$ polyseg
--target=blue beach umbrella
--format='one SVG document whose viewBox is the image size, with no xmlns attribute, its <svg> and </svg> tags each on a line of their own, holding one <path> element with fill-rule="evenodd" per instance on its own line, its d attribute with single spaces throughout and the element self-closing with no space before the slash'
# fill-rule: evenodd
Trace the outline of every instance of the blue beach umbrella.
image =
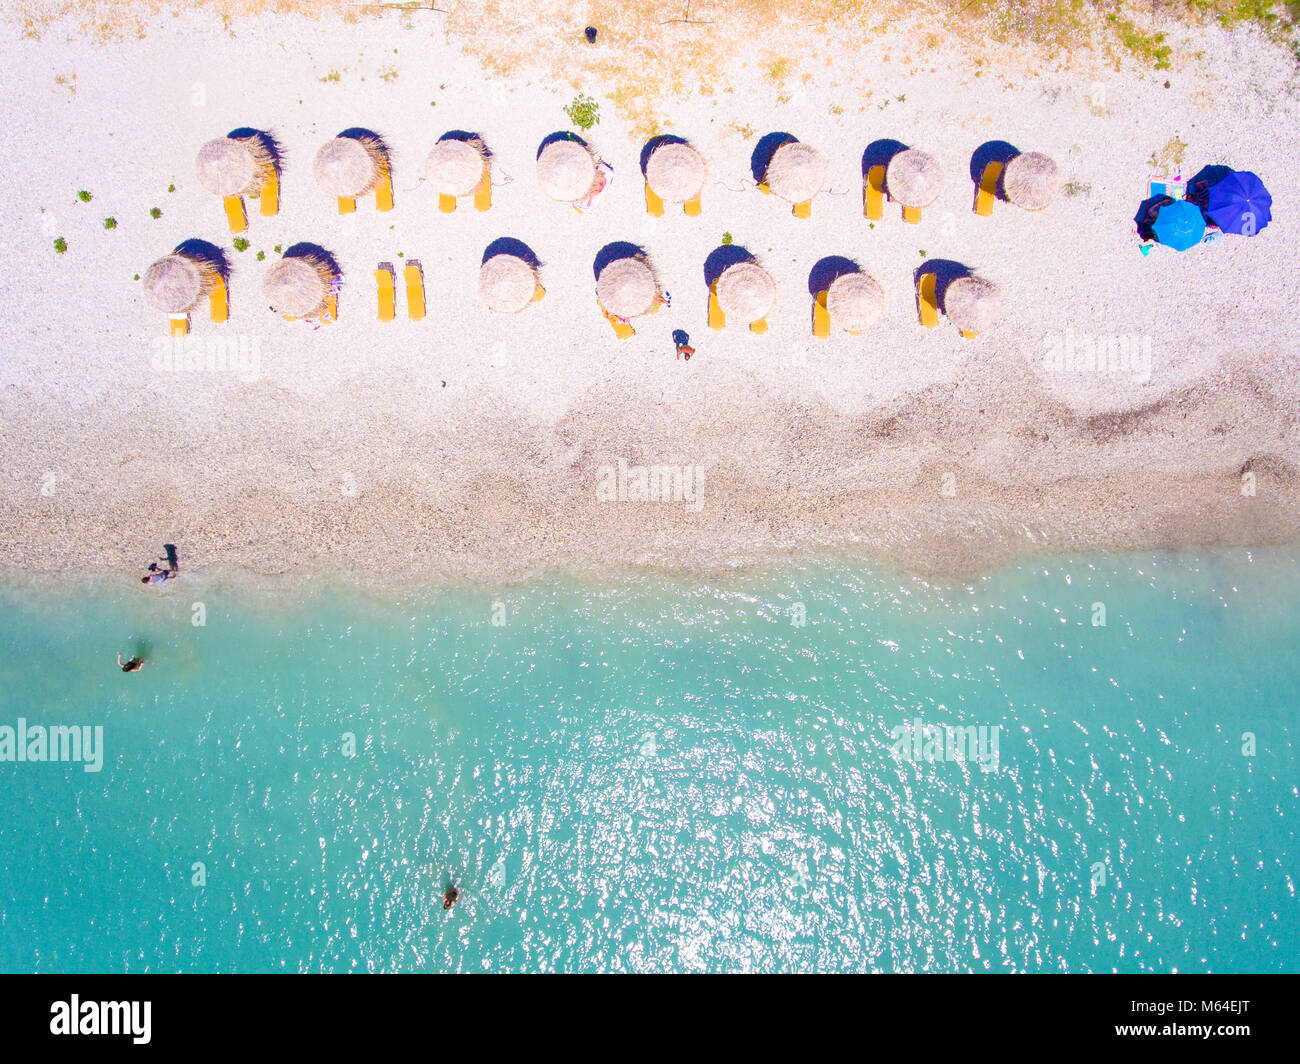
<svg viewBox="0 0 1300 1064">
<path fill-rule="evenodd" d="M 1186 200 L 1177 200 L 1160 207 L 1152 228 L 1157 241 L 1162 245 L 1170 247 L 1178 251 L 1184 251 L 1199 243 L 1205 233 L 1205 221 L 1200 209 Z"/>
<path fill-rule="evenodd" d="M 1208 191 L 1207 213 L 1211 221 L 1226 233 L 1253 236 L 1271 222 L 1271 196 L 1261 180 L 1252 171 L 1232 172 Z"/>
</svg>

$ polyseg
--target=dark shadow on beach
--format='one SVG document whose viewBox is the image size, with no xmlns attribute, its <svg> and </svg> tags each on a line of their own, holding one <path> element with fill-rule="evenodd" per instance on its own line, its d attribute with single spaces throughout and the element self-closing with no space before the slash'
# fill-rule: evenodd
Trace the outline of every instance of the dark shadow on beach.
<svg viewBox="0 0 1300 1064">
<path fill-rule="evenodd" d="M 929 259 L 913 273 L 913 286 L 914 292 L 919 285 L 920 279 L 924 274 L 934 274 L 936 278 L 935 293 L 940 310 L 944 309 L 944 296 L 949 285 L 959 278 L 973 275 L 974 271 L 965 265 L 952 260 L 940 259 Z"/>
<path fill-rule="evenodd" d="M 868 145 L 863 154 L 861 162 L 861 172 L 864 179 L 873 167 L 879 165 L 887 168 L 893 157 L 903 151 L 907 150 L 907 145 L 895 139 L 885 138 L 874 141 Z"/>
<path fill-rule="evenodd" d="M 844 256 L 827 256 L 818 261 L 810 272 L 808 284 L 809 294 L 815 297 L 829 288 L 831 284 L 841 276 L 861 272 L 860 264 Z"/>
<path fill-rule="evenodd" d="M 663 134 L 650 139 L 643 147 L 640 157 L 640 166 L 644 177 L 648 162 L 653 153 L 661 147 L 670 144 L 690 144 L 685 138 L 671 134 Z"/>
<path fill-rule="evenodd" d="M 239 127 L 228 134 L 228 138 L 250 138 L 255 139 L 269 156 L 275 169 L 277 176 L 282 175 L 283 152 L 281 144 L 272 132 L 248 127 Z"/>
<path fill-rule="evenodd" d="M 703 269 L 705 283 L 706 287 L 711 287 L 718 279 L 724 271 L 732 266 L 742 262 L 754 261 L 755 256 L 742 246 L 732 244 L 719 246 L 706 257 Z"/>
<path fill-rule="evenodd" d="M 549 145 L 558 141 L 567 140 L 580 144 L 590 150 L 590 146 L 587 141 L 575 133 L 566 130 L 562 130 L 550 134 L 543 139 L 539 145 L 537 152 L 539 159 L 543 150 Z"/>
<path fill-rule="evenodd" d="M 1014 145 L 1002 140 L 993 140 L 980 145 L 971 156 L 970 167 L 970 176 L 973 183 L 979 186 L 987 165 L 992 162 L 1000 162 L 1004 168 L 1006 164 L 1021 153 Z M 995 194 L 997 199 L 1005 201 L 1005 196 L 1002 190 L 1002 184 L 1000 176 Z"/>
<path fill-rule="evenodd" d="M 540 269 L 543 264 L 532 249 L 522 241 L 512 237 L 501 237 L 491 242 L 486 248 L 482 260 L 483 264 L 495 256 L 503 254 L 516 257 L 526 262 L 534 269 Z"/>
<path fill-rule="evenodd" d="M 613 262 L 627 258 L 635 258 L 647 261 L 647 254 L 644 248 L 634 243 L 623 241 L 617 241 L 606 245 L 596 254 L 593 265 L 594 275 L 598 279 L 604 268 Z"/>
<path fill-rule="evenodd" d="M 762 137 L 757 143 L 751 156 L 751 172 L 755 182 L 760 183 L 764 181 L 767 170 L 776 151 L 785 144 L 796 143 L 798 138 L 787 132 L 771 132 Z"/>
<path fill-rule="evenodd" d="M 286 249 L 283 253 L 283 258 L 304 258 L 313 259 L 325 263 L 336 276 L 342 277 L 341 268 L 335 256 L 320 245 L 310 242 L 299 242 Z"/>
<path fill-rule="evenodd" d="M 486 157 L 491 158 L 492 154 L 481 134 L 474 132 L 462 130 L 449 130 L 439 137 L 439 141 L 458 141 L 472 144 L 477 148 L 481 146 L 483 152 Z"/>
<path fill-rule="evenodd" d="M 208 241 L 198 238 L 191 238 L 183 241 L 175 247 L 174 252 L 199 261 L 206 263 L 215 267 L 225 281 L 229 282 L 230 266 L 229 260 L 224 249 Z"/>
</svg>

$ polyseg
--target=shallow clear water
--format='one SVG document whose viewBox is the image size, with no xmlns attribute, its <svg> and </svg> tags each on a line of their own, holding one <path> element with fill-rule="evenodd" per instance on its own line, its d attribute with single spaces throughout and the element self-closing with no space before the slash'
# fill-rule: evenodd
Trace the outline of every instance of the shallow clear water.
<svg viewBox="0 0 1300 1064">
<path fill-rule="evenodd" d="M 1295 970 L 1300 964 L 1298 729 L 1300 561 L 1293 552 L 1228 552 L 1197 556 L 1144 555 L 1028 563 L 967 583 L 933 584 L 835 560 L 789 565 L 712 586 L 643 575 L 605 584 L 558 577 L 509 589 L 424 592 L 382 601 L 342 588 L 234 593 L 193 575 L 157 591 L 126 585 L 0 588 L 0 723 L 103 725 L 105 764 L 97 774 L 69 764 L 0 762 L 0 969 L 169 971 L 356 970 Z M 893 727 L 912 721 L 999 729 L 996 762 L 907 759 L 895 752 Z M 149 661 L 142 673 L 122 675 L 112 657 L 141 648 Z M 449 875 L 466 893 L 449 915 L 439 905 Z"/>
</svg>

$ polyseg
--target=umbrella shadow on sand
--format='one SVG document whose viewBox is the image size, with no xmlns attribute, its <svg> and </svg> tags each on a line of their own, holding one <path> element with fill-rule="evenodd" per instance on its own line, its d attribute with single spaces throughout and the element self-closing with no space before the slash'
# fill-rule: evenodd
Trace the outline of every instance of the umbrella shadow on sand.
<svg viewBox="0 0 1300 1064">
<path fill-rule="evenodd" d="M 861 272 L 861 266 L 855 261 L 843 256 L 827 256 L 818 261 L 810 272 L 808 284 L 809 294 L 815 298 L 823 292 L 828 290 L 832 284 L 842 276 Z"/>
<path fill-rule="evenodd" d="M 1188 180 L 1186 198 L 1204 209 L 1209 191 L 1212 187 L 1229 176 L 1234 172 L 1230 167 L 1219 164 L 1213 164 L 1204 167 Z"/>
<path fill-rule="evenodd" d="M 549 134 L 540 142 L 537 152 L 537 157 L 540 158 L 541 154 L 550 144 L 560 141 L 571 141 L 579 144 L 590 151 L 591 147 L 585 139 L 573 132 L 566 130 L 561 130 Z"/>
<path fill-rule="evenodd" d="M 1001 164 L 1004 170 L 1007 163 L 1022 153 L 1014 145 L 1002 140 L 993 140 L 980 145 L 971 156 L 970 167 L 970 179 L 977 187 L 981 184 L 985 170 L 989 163 L 996 162 Z M 996 198 L 1005 202 L 1007 198 L 1003 190 L 1000 178 L 995 192 Z"/>
<path fill-rule="evenodd" d="M 973 276 L 974 272 L 970 267 L 952 260 L 940 259 L 931 259 L 915 270 L 913 276 L 913 290 L 917 288 L 923 275 L 934 274 L 936 279 L 935 294 L 940 309 L 946 313 L 944 306 L 944 297 L 949 286 L 960 278 Z"/>
<path fill-rule="evenodd" d="M 887 169 L 890 162 L 896 155 L 906 150 L 908 146 L 902 142 L 891 138 L 883 138 L 870 143 L 864 151 L 861 161 L 861 170 L 864 180 L 874 166 L 880 166 Z"/>
<path fill-rule="evenodd" d="M 644 248 L 636 244 L 625 241 L 617 241 L 606 245 L 599 250 L 593 261 L 593 272 L 598 281 L 602 271 L 613 262 L 629 258 L 639 259 L 643 261 L 648 261 L 648 255 Z"/>
<path fill-rule="evenodd" d="M 533 250 L 524 242 L 512 237 L 501 237 L 491 242 L 486 248 L 482 260 L 483 264 L 498 255 L 509 255 L 520 259 L 536 270 L 541 269 L 542 263 Z"/>
<path fill-rule="evenodd" d="M 680 136 L 669 134 L 662 134 L 654 137 L 645 143 L 640 155 L 640 166 L 643 177 L 646 173 L 648 163 L 652 155 L 660 148 L 670 144 L 681 144 L 690 146 L 689 141 Z"/>
<path fill-rule="evenodd" d="M 751 156 L 751 173 L 755 182 L 761 184 L 764 180 L 771 161 L 777 150 L 784 145 L 797 142 L 798 138 L 787 132 L 773 132 L 765 135 L 758 141 Z"/>
<path fill-rule="evenodd" d="M 283 152 L 281 144 L 271 132 L 250 127 L 240 127 L 227 134 L 228 139 L 250 139 L 256 142 L 261 149 L 270 159 L 278 178 L 282 174 Z"/>
<path fill-rule="evenodd" d="M 743 246 L 731 244 L 719 246 L 706 257 L 703 268 L 704 278 L 706 287 L 711 287 L 727 269 L 740 263 L 756 261 L 755 256 Z"/>
<path fill-rule="evenodd" d="M 181 242 L 173 249 L 175 253 L 215 267 L 224 281 L 229 282 L 230 268 L 228 257 L 222 248 L 208 241 L 197 238 L 191 238 Z"/>
</svg>

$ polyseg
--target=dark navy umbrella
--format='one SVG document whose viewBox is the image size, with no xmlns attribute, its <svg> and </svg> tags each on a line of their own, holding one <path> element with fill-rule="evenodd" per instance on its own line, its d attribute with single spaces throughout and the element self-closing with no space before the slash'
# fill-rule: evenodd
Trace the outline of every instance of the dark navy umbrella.
<svg viewBox="0 0 1300 1064">
<path fill-rule="evenodd" d="M 1187 250 L 1201 241 L 1205 231 L 1205 221 L 1199 208 L 1185 200 L 1175 200 L 1160 207 L 1152 229 L 1158 243 L 1181 252 Z"/>
<path fill-rule="evenodd" d="M 1271 195 L 1255 173 L 1247 171 L 1232 173 L 1209 189 L 1206 212 L 1212 222 L 1226 233 L 1253 236 L 1271 222 Z"/>
</svg>

